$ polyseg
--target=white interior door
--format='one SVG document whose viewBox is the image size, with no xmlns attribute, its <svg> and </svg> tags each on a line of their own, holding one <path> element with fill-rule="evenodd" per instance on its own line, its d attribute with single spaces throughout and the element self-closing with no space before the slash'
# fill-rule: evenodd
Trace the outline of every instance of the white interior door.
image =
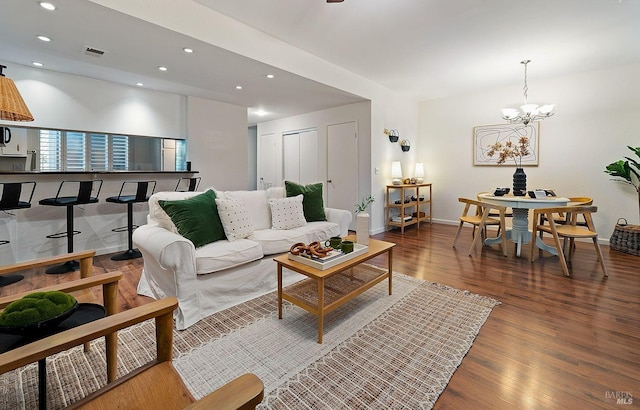
<svg viewBox="0 0 640 410">
<path fill-rule="evenodd" d="M 293 134 L 287 134 L 283 135 L 283 170 L 284 180 L 295 182 L 300 182 L 300 136 L 297 132 Z"/>
<path fill-rule="evenodd" d="M 312 130 L 299 133 L 299 140 L 300 144 L 299 153 L 299 182 L 304 185 L 314 183 L 319 181 L 318 176 L 318 143 L 317 130 Z"/>
<path fill-rule="evenodd" d="M 318 182 L 318 143 L 317 130 L 311 130 L 295 133 L 283 134 L 283 171 L 284 179 L 305 185 L 311 183 Z"/>
<path fill-rule="evenodd" d="M 349 122 L 347 123 L 329 125 L 327 129 L 327 203 L 328 207 L 355 211 L 355 205 L 358 201 L 358 162 L 356 122 Z M 355 216 L 350 225 L 349 229 L 355 230 Z"/>
<path fill-rule="evenodd" d="M 266 189 L 272 186 L 278 186 L 279 180 L 278 176 L 279 152 L 279 135 L 275 134 L 266 134 L 260 136 L 259 149 L 259 165 L 257 185 L 258 189 Z"/>
</svg>

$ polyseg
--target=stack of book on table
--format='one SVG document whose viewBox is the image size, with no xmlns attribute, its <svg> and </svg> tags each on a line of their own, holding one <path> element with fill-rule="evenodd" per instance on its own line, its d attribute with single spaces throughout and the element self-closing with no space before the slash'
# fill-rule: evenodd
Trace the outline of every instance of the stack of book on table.
<svg viewBox="0 0 640 410">
<path fill-rule="evenodd" d="M 411 220 L 412 218 L 413 217 L 409 215 L 405 215 L 403 216 L 398 215 L 391 218 L 392 223 L 393 222 L 402 222 L 402 221 L 406 222 Z"/>
</svg>

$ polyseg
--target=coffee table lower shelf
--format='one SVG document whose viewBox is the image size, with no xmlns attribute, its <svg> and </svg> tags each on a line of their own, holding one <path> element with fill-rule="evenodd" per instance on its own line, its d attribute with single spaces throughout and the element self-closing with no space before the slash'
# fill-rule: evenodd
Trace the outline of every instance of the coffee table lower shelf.
<svg viewBox="0 0 640 410">
<path fill-rule="evenodd" d="M 387 272 L 381 273 L 379 269 L 365 265 L 359 265 L 329 277 L 320 279 L 305 279 L 282 290 L 282 298 L 318 317 L 318 343 L 322 343 L 323 323 L 324 316 L 379 283 L 390 278 L 391 274 Z M 282 318 L 281 310 L 279 317 Z"/>
<path fill-rule="evenodd" d="M 323 327 L 324 316 L 387 278 L 389 295 L 392 295 L 393 248 L 396 244 L 370 238 L 366 252 L 330 268 L 322 270 L 289 259 L 287 254 L 279 256 L 273 259 L 277 264 L 278 288 L 278 310 L 279 318 L 282 319 L 282 301 L 286 300 L 316 316 L 318 320 L 318 343 L 322 343 Z M 282 273 L 285 268 L 306 276 L 308 278 L 283 289 Z M 385 253 L 387 258 L 387 266 L 386 270 L 363 263 Z"/>
</svg>

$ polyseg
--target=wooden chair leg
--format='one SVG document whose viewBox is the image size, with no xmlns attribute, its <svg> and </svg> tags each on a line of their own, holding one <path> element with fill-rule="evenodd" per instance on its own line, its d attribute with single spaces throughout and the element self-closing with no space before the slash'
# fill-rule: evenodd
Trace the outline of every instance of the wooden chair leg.
<svg viewBox="0 0 640 410">
<path fill-rule="evenodd" d="M 557 235 L 553 235 L 554 243 L 556 247 L 562 268 L 564 273 L 566 277 L 570 276 L 566 259 L 563 251 L 563 247 L 558 236 Z"/>
<path fill-rule="evenodd" d="M 593 240 L 596 250 L 600 264 L 603 270 L 605 278 L 606 277 L 608 277 L 608 272 L 604 262 L 603 255 L 600 247 L 598 241 L 597 237 L 596 236 Z"/>
<path fill-rule="evenodd" d="M 537 248 L 536 243 L 536 239 L 537 225 L 534 220 L 532 235 L 531 245 L 530 252 L 530 262 L 533 264 L 535 255 L 534 257 L 535 248 Z M 542 233 L 542 231 L 539 232 Z"/>
<path fill-rule="evenodd" d="M 461 221 L 459 224 L 458 230 L 457 230 L 455 238 L 453 243 L 453 247 L 456 247 L 456 245 L 458 238 L 463 226 L 464 222 Z"/>
<path fill-rule="evenodd" d="M 500 220 L 500 224 L 498 229 L 498 233 L 502 232 L 501 239 L 501 245 L 503 253 L 503 256 L 507 257 L 508 255 L 507 240 L 506 235 L 507 237 L 506 227 L 506 223 L 504 215 L 501 215 Z"/>
</svg>

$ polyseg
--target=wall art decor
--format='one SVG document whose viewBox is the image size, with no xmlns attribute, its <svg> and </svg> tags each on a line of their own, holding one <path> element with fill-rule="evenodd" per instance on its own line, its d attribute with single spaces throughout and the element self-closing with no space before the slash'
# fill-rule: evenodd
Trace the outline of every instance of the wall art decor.
<svg viewBox="0 0 640 410">
<path fill-rule="evenodd" d="M 495 155 L 491 156 L 487 155 L 491 151 L 491 147 L 498 143 L 505 145 L 509 143 L 517 146 L 522 137 L 528 138 L 528 148 L 529 154 L 520 158 L 521 164 L 516 163 L 509 159 L 503 165 L 526 166 L 538 166 L 539 162 L 539 122 L 534 122 L 527 125 L 519 124 L 504 124 L 480 126 L 474 127 L 473 136 L 473 165 L 478 166 L 498 166 L 499 156 Z"/>
</svg>

